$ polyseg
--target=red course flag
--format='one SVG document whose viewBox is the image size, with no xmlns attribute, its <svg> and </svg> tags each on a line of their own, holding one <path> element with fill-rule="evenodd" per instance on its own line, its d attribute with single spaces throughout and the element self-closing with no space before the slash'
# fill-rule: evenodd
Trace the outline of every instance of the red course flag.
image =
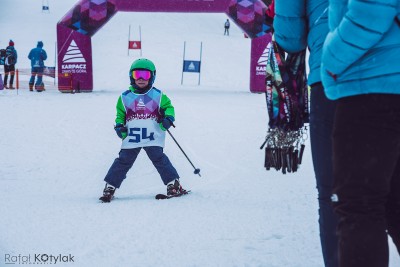
<svg viewBox="0 0 400 267">
<path fill-rule="evenodd" d="M 128 45 L 128 49 L 141 49 L 141 41 L 129 41 Z"/>
</svg>

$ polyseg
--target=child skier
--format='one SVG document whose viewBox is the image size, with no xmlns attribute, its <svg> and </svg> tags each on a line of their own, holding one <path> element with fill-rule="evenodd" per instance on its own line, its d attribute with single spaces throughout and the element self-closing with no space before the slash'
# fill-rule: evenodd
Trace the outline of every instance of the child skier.
<svg viewBox="0 0 400 267">
<path fill-rule="evenodd" d="M 141 149 L 143 148 L 159 173 L 164 184 L 167 185 L 167 195 L 171 197 L 181 195 L 187 193 L 180 184 L 178 174 L 168 158 L 164 153 L 163 149 L 165 142 L 165 132 L 173 123 L 175 119 L 175 112 L 170 100 L 165 94 L 153 86 L 156 75 L 156 68 L 152 61 L 143 58 L 135 61 L 131 65 L 129 73 L 131 85 L 128 90 L 122 93 L 118 100 L 116 108 L 117 110 L 115 130 L 117 134 L 122 140 L 122 145 L 119 154 L 110 168 L 105 178 L 106 185 L 103 191 L 103 196 L 99 198 L 103 202 L 110 202 L 113 198 L 116 188 L 119 188 L 127 173 L 135 161 Z"/>
</svg>

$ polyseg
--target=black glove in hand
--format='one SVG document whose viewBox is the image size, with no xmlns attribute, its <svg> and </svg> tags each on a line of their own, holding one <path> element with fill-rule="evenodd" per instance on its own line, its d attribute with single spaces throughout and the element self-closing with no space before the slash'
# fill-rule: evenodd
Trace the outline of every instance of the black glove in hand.
<svg viewBox="0 0 400 267">
<path fill-rule="evenodd" d="M 174 120 L 175 119 L 171 116 L 167 116 L 169 117 L 166 117 L 162 120 L 160 124 L 160 128 L 164 131 L 168 130 L 173 124 Z"/>
<path fill-rule="evenodd" d="M 117 123 L 115 127 L 114 128 L 119 138 L 124 139 L 126 138 L 127 134 L 127 127 L 126 127 L 122 124 L 121 123 Z"/>
</svg>

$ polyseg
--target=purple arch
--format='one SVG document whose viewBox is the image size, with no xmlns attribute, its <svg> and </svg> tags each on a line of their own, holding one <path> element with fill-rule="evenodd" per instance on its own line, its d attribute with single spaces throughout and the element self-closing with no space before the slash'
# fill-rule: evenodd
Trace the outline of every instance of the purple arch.
<svg viewBox="0 0 400 267">
<path fill-rule="evenodd" d="M 271 39 L 270 28 L 266 23 L 265 13 L 267 6 L 260 0 L 145 0 L 81 0 L 57 23 L 58 67 L 59 71 L 58 84 L 60 92 L 69 92 L 73 88 L 88 92 L 93 91 L 93 77 L 92 58 L 91 37 L 119 11 L 132 12 L 169 12 L 226 13 L 251 39 L 250 87 L 250 91 L 256 93 L 265 92 L 265 70 L 264 51 Z"/>
</svg>

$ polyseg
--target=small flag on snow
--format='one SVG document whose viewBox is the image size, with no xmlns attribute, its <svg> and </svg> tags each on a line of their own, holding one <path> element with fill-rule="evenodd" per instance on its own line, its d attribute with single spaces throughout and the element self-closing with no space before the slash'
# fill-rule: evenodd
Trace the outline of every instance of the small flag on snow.
<svg viewBox="0 0 400 267">
<path fill-rule="evenodd" d="M 141 49 L 141 41 L 129 41 L 128 45 L 128 49 Z"/>
<path fill-rule="evenodd" d="M 191 72 L 200 73 L 201 61 L 194 61 L 184 60 L 183 65 L 183 72 Z"/>
</svg>

